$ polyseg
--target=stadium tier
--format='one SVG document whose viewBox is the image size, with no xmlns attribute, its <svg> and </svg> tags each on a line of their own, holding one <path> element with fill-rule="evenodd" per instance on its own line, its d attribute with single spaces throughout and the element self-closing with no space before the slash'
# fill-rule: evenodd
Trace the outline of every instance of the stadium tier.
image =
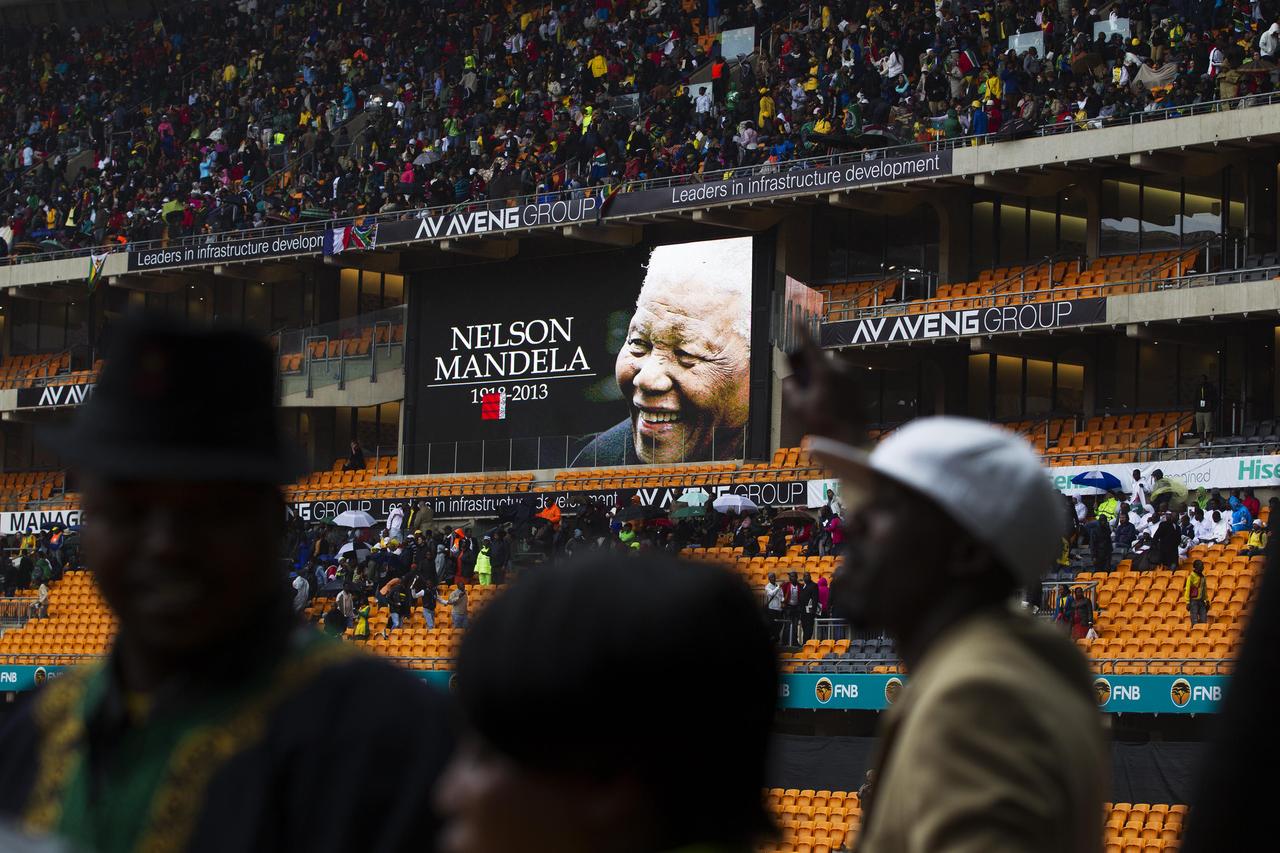
<svg viewBox="0 0 1280 853">
<path fill-rule="evenodd" d="M 1243 539 L 1237 536 L 1230 545 L 1195 546 L 1177 571 L 1135 572 L 1127 558 L 1111 573 L 1081 572 L 1065 583 L 1095 589 L 1097 638 L 1076 641 L 1100 673 L 1217 675 L 1228 673 L 1236 653 L 1263 559 L 1239 556 Z M 16 655 L 12 663 L 46 663 L 70 655 L 98 655 L 104 652 L 114 623 L 87 573 L 73 571 L 50 584 L 48 619 L 32 619 L 21 627 L 7 629 L 0 638 L 0 655 Z M 436 627 L 428 628 L 417 605 L 399 628 L 382 637 L 390 621 L 390 607 L 370 595 L 370 649 L 401 660 L 411 668 L 449 669 L 460 630 L 450 627 L 447 607 L 436 607 Z M 884 639 L 808 639 L 796 652 L 783 655 L 785 672 L 878 673 L 901 671 L 891 641 Z M 754 589 L 762 589 L 770 572 L 784 579 L 791 571 L 830 581 L 838 558 L 834 556 L 806 557 L 796 545 L 783 557 L 744 557 L 741 548 L 688 549 L 687 558 L 727 564 L 737 570 Z M 1194 559 L 1205 561 L 1212 599 L 1208 622 L 1189 625 L 1184 597 L 1187 570 Z M 500 588 L 467 584 L 470 612 L 483 607 Z M 308 617 L 317 623 L 332 605 L 331 599 L 317 598 L 307 608 Z M 453 587 L 444 585 L 438 594 L 445 599 Z"/>
<path fill-rule="evenodd" d="M 1065 134 L 1220 109 L 1219 101 L 1247 107 L 1273 89 L 1267 65 L 1243 48 L 1259 38 L 1240 18 L 1223 22 L 1217 35 L 1233 46 L 1208 77 L 1200 43 L 1169 18 L 1099 38 L 1096 51 L 1073 50 L 1075 37 L 1104 22 L 1034 7 L 950 18 L 928 52 L 873 44 L 857 21 L 816 10 L 821 26 L 797 31 L 786 5 L 725 3 L 711 20 L 697 2 L 562 6 L 474 3 L 464 10 L 392 0 L 350 7 L 271 0 L 206 0 L 158 9 L 128 2 L 102 22 L 85 3 L 79 28 L 38 26 L 72 10 L 15 3 L 5 40 L 16 47 L 0 66 L 8 91 L 29 93 L 0 126 L 4 206 L 16 211 L 5 226 L 10 252 L 26 256 L 73 247 L 190 237 L 443 205 L 631 185 L 654 177 L 686 179 L 813 157 L 837 150 L 908 142 L 966 144 Z M 919 25 L 888 6 L 875 15 L 886 32 Z M 969 45 L 1004 44 L 1022 39 L 1016 61 Z M 1076 58 L 1061 70 L 1050 57 Z M 124 174 L 146 176 L 120 186 Z M 1086 72 L 1097 88 L 1080 86 Z"/>
</svg>

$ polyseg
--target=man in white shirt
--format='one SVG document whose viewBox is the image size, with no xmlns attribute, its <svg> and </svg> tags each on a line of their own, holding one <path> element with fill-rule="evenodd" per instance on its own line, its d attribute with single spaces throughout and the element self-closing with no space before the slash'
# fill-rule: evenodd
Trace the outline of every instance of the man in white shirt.
<svg viewBox="0 0 1280 853">
<path fill-rule="evenodd" d="M 844 511 L 844 507 L 838 496 L 831 488 L 826 491 L 827 506 L 834 515 L 843 517 Z"/>
<path fill-rule="evenodd" d="M 1080 496 L 1073 496 L 1072 500 L 1073 504 L 1073 509 L 1078 523 L 1083 524 L 1088 514 L 1088 510 Z"/>
<path fill-rule="evenodd" d="M 388 537 L 399 541 L 402 537 L 402 531 L 404 516 L 404 511 L 402 507 L 398 505 L 391 509 L 388 515 L 387 524 Z"/>
<path fill-rule="evenodd" d="M 308 600 L 309 587 L 307 581 L 303 575 L 296 573 L 292 573 L 292 581 L 291 585 L 295 592 L 293 599 L 293 608 L 295 613 L 301 613 L 306 607 Z"/>
<path fill-rule="evenodd" d="M 1203 509 L 1197 508 L 1194 512 L 1192 524 L 1196 541 L 1202 543 L 1210 543 L 1214 541 L 1214 530 L 1215 526 L 1211 518 L 1206 518 Z"/>
<path fill-rule="evenodd" d="M 771 572 L 767 577 L 768 581 L 764 589 L 764 596 L 766 615 L 771 625 L 780 627 L 783 609 L 783 591 L 776 578 L 776 574 Z"/>
<path fill-rule="evenodd" d="M 1145 505 L 1131 505 L 1128 514 L 1129 519 L 1139 534 L 1150 529 L 1153 515 L 1150 507 Z"/>
<path fill-rule="evenodd" d="M 1231 526 L 1229 518 L 1224 518 L 1218 510 L 1212 513 L 1213 532 L 1211 541 L 1215 543 L 1220 543 L 1224 544 L 1229 541 L 1231 534 Z"/>
<path fill-rule="evenodd" d="M 707 91 L 707 87 L 703 86 L 699 88 L 699 93 L 695 98 L 695 110 L 698 115 L 708 115 L 712 112 L 713 100 L 711 96 Z"/>
<path fill-rule="evenodd" d="M 1144 506 L 1148 503 L 1147 498 L 1147 490 L 1143 482 L 1142 474 L 1140 469 L 1133 469 L 1132 474 L 1132 483 L 1129 495 L 1129 502 L 1131 506 Z"/>
</svg>

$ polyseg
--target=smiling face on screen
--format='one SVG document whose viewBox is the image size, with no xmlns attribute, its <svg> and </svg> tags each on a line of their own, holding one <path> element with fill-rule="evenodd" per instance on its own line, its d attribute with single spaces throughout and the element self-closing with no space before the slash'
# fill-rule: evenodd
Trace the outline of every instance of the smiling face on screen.
<svg viewBox="0 0 1280 853">
<path fill-rule="evenodd" d="M 645 463 L 665 463 L 712 458 L 713 443 L 717 452 L 739 440 L 748 415 L 750 364 L 749 328 L 750 276 L 725 271 L 727 277 L 708 282 L 705 277 L 716 273 L 704 265 L 690 267 L 686 274 L 669 270 L 647 277 L 614 369 L 620 390 L 630 403 L 632 432 L 637 457 Z"/>
</svg>

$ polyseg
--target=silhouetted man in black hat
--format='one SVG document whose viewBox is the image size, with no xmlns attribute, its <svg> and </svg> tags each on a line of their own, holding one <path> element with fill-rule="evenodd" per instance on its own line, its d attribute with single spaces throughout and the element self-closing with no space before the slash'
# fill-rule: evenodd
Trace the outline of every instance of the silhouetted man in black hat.
<svg viewBox="0 0 1280 853">
<path fill-rule="evenodd" d="M 303 470 L 275 429 L 271 355 L 263 342 L 234 332 L 184 332 L 142 325 L 121 332 L 91 399 L 57 441 L 64 457 L 83 476 L 84 548 L 103 596 L 118 618 L 119 630 L 106 661 L 76 668 L 40 691 L 0 729 L 0 813 L 32 833 L 61 837 L 76 850 L 267 851 L 433 850 L 437 828 L 428 797 L 450 745 L 443 699 L 405 672 L 295 625 L 280 552 L 285 514 L 280 488 Z"/>
</svg>

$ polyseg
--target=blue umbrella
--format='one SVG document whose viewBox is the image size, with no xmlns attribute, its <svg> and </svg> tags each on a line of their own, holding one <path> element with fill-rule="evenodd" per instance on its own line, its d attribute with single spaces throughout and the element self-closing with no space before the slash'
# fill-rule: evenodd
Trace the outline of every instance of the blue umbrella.
<svg viewBox="0 0 1280 853">
<path fill-rule="evenodd" d="M 1115 476 L 1102 470 L 1090 470 L 1077 475 L 1071 478 L 1071 482 L 1081 486 L 1094 488 L 1106 491 L 1119 488 L 1122 482 Z"/>
</svg>

